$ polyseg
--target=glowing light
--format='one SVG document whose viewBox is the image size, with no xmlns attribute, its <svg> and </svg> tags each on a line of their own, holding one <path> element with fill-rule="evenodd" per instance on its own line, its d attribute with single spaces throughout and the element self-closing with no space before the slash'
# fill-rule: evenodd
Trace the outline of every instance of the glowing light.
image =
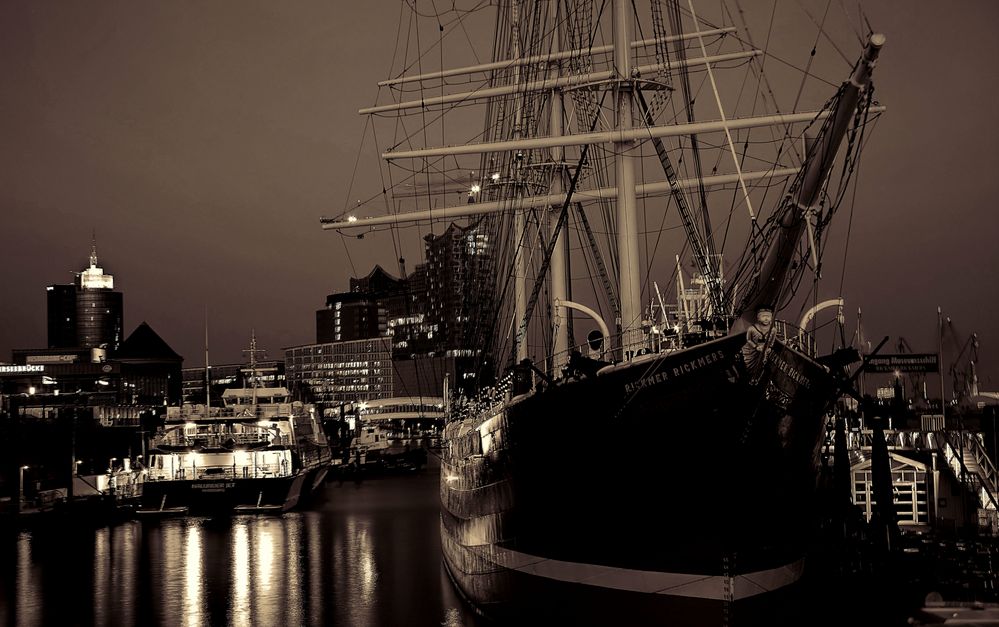
<svg viewBox="0 0 999 627">
<path fill-rule="evenodd" d="M 478 193 L 482 190 L 481 189 L 480 185 L 476 184 L 472 186 L 470 191 L 473 193 Z"/>
<path fill-rule="evenodd" d="M 348 222 L 351 223 L 357 222 L 358 218 L 356 216 L 350 215 L 347 219 Z"/>
<path fill-rule="evenodd" d="M 495 182 L 499 181 L 500 177 L 500 173 L 499 172 L 495 172 L 497 173 L 492 174 L 491 179 Z"/>
<path fill-rule="evenodd" d="M 450 474 L 446 476 L 446 481 L 450 483 L 458 480 L 459 478 L 458 476 L 451 474 Z"/>
</svg>

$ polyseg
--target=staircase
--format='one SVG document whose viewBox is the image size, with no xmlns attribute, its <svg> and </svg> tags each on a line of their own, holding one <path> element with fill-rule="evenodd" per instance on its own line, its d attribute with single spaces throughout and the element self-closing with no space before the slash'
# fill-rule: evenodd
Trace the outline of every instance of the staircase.
<svg viewBox="0 0 999 627">
<path fill-rule="evenodd" d="M 955 476 L 964 480 L 969 490 L 975 493 L 978 501 L 979 526 L 990 530 L 994 534 L 999 533 L 999 496 L 996 491 L 999 486 L 999 474 L 994 464 L 987 454 L 977 434 L 965 431 L 941 431 L 937 441 L 939 450 Z"/>
</svg>

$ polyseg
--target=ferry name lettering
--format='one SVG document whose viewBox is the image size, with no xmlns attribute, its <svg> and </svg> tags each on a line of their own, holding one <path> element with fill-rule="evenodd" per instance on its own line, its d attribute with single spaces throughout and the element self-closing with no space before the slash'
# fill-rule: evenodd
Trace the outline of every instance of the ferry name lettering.
<svg viewBox="0 0 999 627">
<path fill-rule="evenodd" d="M 212 482 L 210 483 L 196 483 L 191 486 L 195 489 L 210 491 L 219 491 L 236 486 L 234 482 Z"/>
</svg>

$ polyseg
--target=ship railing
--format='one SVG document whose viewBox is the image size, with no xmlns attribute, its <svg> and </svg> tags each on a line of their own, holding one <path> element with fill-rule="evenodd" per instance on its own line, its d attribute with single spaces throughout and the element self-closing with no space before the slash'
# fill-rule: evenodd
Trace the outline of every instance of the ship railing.
<svg viewBox="0 0 999 627">
<path fill-rule="evenodd" d="M 255 405 L 233 405 L 218 407 L 210 407 L 207 411 L 203 405 L 188 405 L 168 408 L 167 417 L 167 422 L 177 422 L 221 418 L 251 418 L 262 419 L 291 416 L 299 413 L 300 403 L 267 403 Z"/>
<path fill-rule="evenodd" d="M 793 324 L 782 320 L 775 320 L 773 324 L 773 331 L 776 335 L 777 339 L 786 345 L 810 357 L 815 357 L 817 354 L 816 341 L 812 333 Z"/>
<path fill-rule="evenodd" d="M 274 436 L 272 431 L 266 431 L 261 428 L 260 432 L 254 433 L 223 433 L 199 434 L 188 436 L 174 433 L 154 440 L 158 444 L 163 444 L 173 446 L 188 446 L 194 448 L 202 447 L 209 448 L 228 448 L 229 444 L 242 445 L 260 444 L 270 435 L 269 443 L 273 445 L 291 445 L 291 437 L 283 433 Z"/>
<path fill-rule="evenodd" d="M 603 339 L 603 352 L 592 351 L 587 343 L 578 344 L 555 356 L 558 363 L 566 363 L 570 355 L 575 352 L 598 359 L 609 360 L 614 351 L 611 346 L 620 347 L 620 354 L 629 360 L 647 355 L 669 353 L 727 336 L 727 330 L 713 328 L 709 326 L 693 325 L 689 331 L 680 331 L 655 325 L 645 325 L 640 333 L 619 333 Z M 814 358 L 818 353 L 814 334 L 787 321 L 775 320 L 772 326 L 772 332 L 781 343 L 810 357 Z"/>
<path fill-rule="evenodd" d="M 175 470 L 152 468 L 148 470 L 145 481 L 178 480 L 229 480 L 255 478 L 283 477 L 292 475 L 292 469 L 290 464 L 286 459 L 279 463 L 261 464 L 230 465 L 183 467 Z"/>
</svg>

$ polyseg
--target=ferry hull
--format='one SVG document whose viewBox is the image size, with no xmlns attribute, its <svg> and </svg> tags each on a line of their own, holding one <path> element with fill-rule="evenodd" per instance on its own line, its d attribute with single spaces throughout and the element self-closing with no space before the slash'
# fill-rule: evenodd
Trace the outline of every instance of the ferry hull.
<svg viewBox="0 0 999 627">
<path fill-rule="evenodd" d="M 154 511 L 166 508 L 187 507 L 190 514 L 211 514 L 230 513 L 238 506 L 275 506 L 281 511 L 290 510 L 309 498 L 323 483 L 328 470 L 327 466 L 316 466 L 287 477 L 269 478 L 228 478 L 189 480 L 171 480 L 149 481 L 144 483 L 141 502 L 142 511 Z"/>
<path fill-rule="evenodd" d="M 449 572 L 463 594 L 486 613 L 504 616 L 564 612 L 568 602 L 580 618 L 624 616 L 627 623 L 671 623 L 669 615 L 697 617 L 697 625 L 742 615 L 744 624 L 789 591 L 802 574 L 824 411 L 832 383 L 822 366 L 780 343 L 774 343 L 758 372 L 748 372 L 738 359 L 745 338 L 734 335 L 660 358 L 649 358 L 590 378 L 549 387 L 482 411 L 478 418 L 448 424 L 441 476 L 442 545 Z"/>
</svg>

